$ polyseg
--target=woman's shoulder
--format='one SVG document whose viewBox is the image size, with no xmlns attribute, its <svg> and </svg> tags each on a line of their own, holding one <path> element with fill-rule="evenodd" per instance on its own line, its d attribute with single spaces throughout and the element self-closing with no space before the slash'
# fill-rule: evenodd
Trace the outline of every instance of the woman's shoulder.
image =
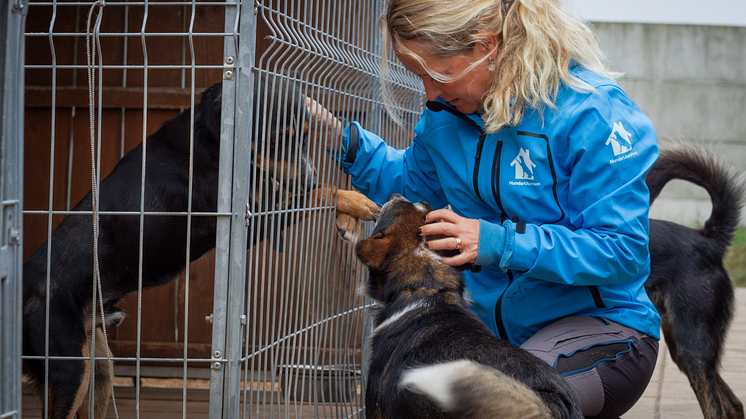
<svg viewBox="0 0 746 419">
<path fill-rule="evenodd" d="M 614 79 L 607 76 L 596 73 L 579 65 L 576 65 L 570 68 L 570 74 L 578 80 L 580 85 L 575 87 L 571 86 L 563 85 L 558 95 L 557 105 L 563 117 L 569 117 L 568 113 L 576 113 L 588 108 L 613 108 L 619 106 L 629 106 L 636 107 L 632 101 Z"/>
<path fill-rule="evenodd" d="M 615 80 L 608 76 L 599 74 L 588 69 L 578 64 L 572 63 L 568 70 L 570 74 L 581 82 L 589 86 L 594 89 L 596 89 L 604 87 L 619 88 L 619 86 Z"/>
</svg>

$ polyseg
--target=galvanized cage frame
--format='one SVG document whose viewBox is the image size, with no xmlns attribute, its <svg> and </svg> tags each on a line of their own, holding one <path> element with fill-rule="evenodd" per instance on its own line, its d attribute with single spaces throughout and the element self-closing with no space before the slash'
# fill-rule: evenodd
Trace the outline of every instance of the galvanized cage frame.
<svg viewBox="0 0 746 419">
<path fill-rule="evenodd" d="M 24 45 L 23 30 L 26 13 L 26 1 L 18 0 L 5 2 L 0 8 L 0 209 L 0 418 L 21 418 L 22 397 L 20 388 L 21 370 L 21 308 L 22 295 L 21 272 L 22 258 L 21 243 L 23 228 L 22 204 L 23 178 L 23 109 L 17 105 L 23 102 L 23 94 L 19 87 L 24 84 L 23 61 L 17 58 L 23 56 Z"/>
</svg>

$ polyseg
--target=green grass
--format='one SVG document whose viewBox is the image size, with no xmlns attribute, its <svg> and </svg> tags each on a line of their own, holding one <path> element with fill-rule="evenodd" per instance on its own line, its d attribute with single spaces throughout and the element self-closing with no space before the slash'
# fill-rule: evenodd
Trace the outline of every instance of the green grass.
<svg viewBox="0 0 746 419">
<path fill-rule="evenodd" d="M 726 254 L 724 262 L 726 268 L 730 273 L 736 286 L 741 287 L 746 287 L 746 227 L 741 226 L 737 231 L 732 243 Z"/>
</svg>

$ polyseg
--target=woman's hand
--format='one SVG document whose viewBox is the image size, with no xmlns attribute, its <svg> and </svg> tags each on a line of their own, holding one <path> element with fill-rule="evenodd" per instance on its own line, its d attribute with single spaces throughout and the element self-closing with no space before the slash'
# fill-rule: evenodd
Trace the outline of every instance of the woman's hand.
<svg viewBox="0 0 746 419">
<path fill-rule="evenodd" d="M 323 106 L 313 99 L 306 97 L 306 103 L 311 119 L 310 128 L 311 134 L 311 138 L 315 138 L 315 142 L 322 142 L 325 147 L 336 147 L 337 140 L 341 136 L 344 127 L 342 121 L 337 118 Z"/>
<path fill-rule="evenodd" d="M 452 250 L 456 249 L 460 251 L 459 255 L 452 257 L 443 258 L 442 262 L 450 266 L 458 266 L 475 262 L 478 254 L 480 225 L 479 220 L 475 219 L 464 218 L 449 210 L 441 209 L 429 213 L 426 218 L 426 224 L 421 228 L 420 235 L 444 235 L 449 237 L 428 241 L 428 245 L 431 250 Z"/>
</svg>

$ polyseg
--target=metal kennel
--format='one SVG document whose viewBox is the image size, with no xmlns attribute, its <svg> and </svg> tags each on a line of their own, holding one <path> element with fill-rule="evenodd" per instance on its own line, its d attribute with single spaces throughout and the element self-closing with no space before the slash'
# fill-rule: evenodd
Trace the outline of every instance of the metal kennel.
<svg viewBox="0 0 746 419">
<path fill-rule="evenodd" d="M 395 65 L 391 74 L 404 125 L 396 125 L 384 112 L 379 74 L 382 47 L 377 21 L 384 0 L 203 1 L 167 0 L 31 1 L 11 0 L 1 19 L 7 22 L 2 111 L 4 116 L 2 167 L 3 230 L 2 243 L 2 378 L 0 417 L 46 417 L 49 409 L 44 400 L 40 403 L 20 377 L 20 263 L 52 237 L 52 232 L 85 194 L 98 186 L 119 160 L 169 119 L 199 103 L 199 94 L 213 83 L 222 83 L 219 175 L 216 212 L 149 213 L 145 211 L 97 214 L 115 216 L 217 217 L 216 249 L 190 264 L 177 280 L 129 295 L 118 304 L 129 316 L 121 325 L 106 329 L 112 356 L 114 397 L 106 417 L 200 417 L 220 418 L 257 417 L 364 417 L 365 342 L 369 325 L 366 314 L 371 305 L 355 292 L 364 272 L 349 246 L 336 237 L 333 205 L 303 200 L 297 189 L 280 191 L 281 173 L 272 173 L 272 182 L 257 167 L 257 159 L 267 159 L 253 114 L 257 108 L 252 93 L 260 81 L 271 79 L 296 84 L 306 96 L 316 99 L 340 117 L 359 121 L 394 145 L 405 146 L 424 103 L 421 82 Z M 349 181 L 334 163 L 339 138 L 317 121 L 311 121 L 309 136 L 315 140 L 308 153 L 317 171 L 318 183 L 350 189 Z M 272 204 L 259 209 L 253 201 L 259 196 Z M 274 228 L 276 219 L 283 219 L 287 228 Z M 55 359 L 47 354 L 40 361 Z"/>
</svg>

